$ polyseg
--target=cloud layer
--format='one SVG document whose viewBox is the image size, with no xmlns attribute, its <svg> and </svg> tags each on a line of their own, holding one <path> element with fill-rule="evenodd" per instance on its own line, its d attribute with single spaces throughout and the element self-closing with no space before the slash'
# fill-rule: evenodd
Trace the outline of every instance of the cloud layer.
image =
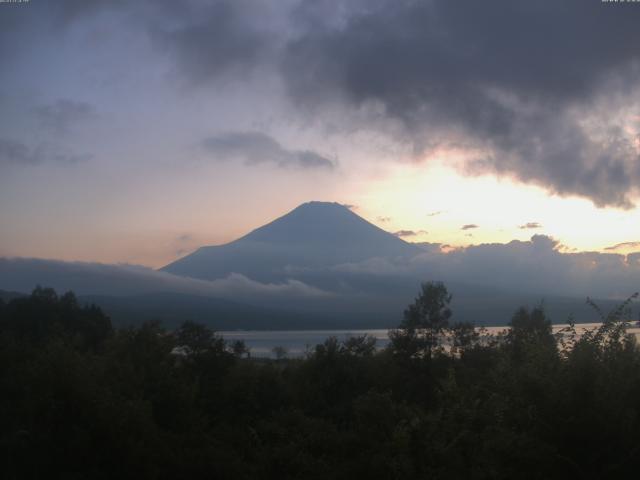
<svg viewBox="0 0 640 480">
<path fill-rule="evenodd" d="M 42 126 L 49 129 L 58 134 L 67 133 L 72 126 L 78 123 L 86 121 L 95 117 L 96 113 L 92 105 L 85 102 L 76 101 L 68 99 L 59 99 L 53 103 L 36 107 L 35 112 Z"/>
<path fill-rule="evenodd" d="M 371 128 L 381 116 L 400 125 L 398 140 L 410 141 L 418 157 L 438 147 L 462 149 L 468 157 L 463 170 L 470 174 L 496 173 L 543 186 L 553 193 L 589 197 L 596 205 L 631 208 L 640 178 L 637 111 L 629 110 L 629 101 L 636 108 L 639 51 L 634 47 L 640 40 L 637 24 L 640 13 L 633 5 L 613 5 L 571 0 L 559 5 L 555 2 L 469 2 L 389 0 L 347 2 L 310 0 L 295 2 L 293 8 L 266 9 L 257 2 L 220 2 L 192 17 L 184 16 L 182 26 L 163 37 L 187 77 L 196 82 L 207 82 L 233 71 L 270 68 L 281 76 L 294 105 L 317 116 L 336 105 L 348 110 L 372 110 L 375 118 L 360 117 L 358 128 Z M 256 22 L 256 15 L 265 15 L 265 22 Z"/>
<path fill-rule="evenodd" d="M 19 141 L 8 138 L 0 138 L 0 165 L 4 165 L 8 166 L 13 165 L 17 166 L 38 165 L 47 162 L 52 162 L 64 164 L 74 164 L 87 161 L 92 158 L 92 154 L 79 154 L 71 150 L 67 147 L 54 142 L 40 142 L 35 148 L 31 148 L 27 145 Z"/>
<path fill-rule="evenodd" d="M 626 255 L 592 252 L 570 253 L 563 252 L 559 243 L 546 235 L 535 235 L 528 241 L 512 241 L 506 244 L 484 244 L 455 249 L 446 253 L 436 248 L 431 248 L 425 253 L 408 260 L 398 259 L 371 259 L 364 262 L 336 266 L 332 269 L 343 273 L 397 277 L 411 277 L 417 280 L 440 280 L 521 292 L 540 295 L 613 298 L 625 298 L 640 289 L 640 251 Z"/>
<path fill-rule="evenodd" d="M 18 258 L 0 258 L 0 289 L 23 292 L 29 292 L 37 285 L 50 286 L 61 292 L 70 290 L 83 295 L 91 294 L 125 296 L 149 293 L 169 292 L 238 299 L 247 297 L 264 296 L 321 297 L 329 294 L 295 279 L 279 283 L 263 283 L 252 280 L 242 275 L 234 273 L 223 279 L 207 281 L 178 276 L 144 267 L 131 265 L 118 265 L 83 262 L 68 262 L 53 260 Z"/>
<path fill-rule="evenodd" d="M 283 118 L 307 125 L 325 125 L 328 129 L 375 130 L 409 146 L 417 160 L 441 148 L 462 152 L 461 170 L 469 175 L 498 174 L 543 187 L 554 194 L 585 196 L 601 207 L 631 208 L 637 198 L 640 181 L 640 126 L 639 77 L 640 9 L 632 2 L 603 2 L 578 0 L 522 2 L 453 2 L 446 0 L 297 0 L 270 3 L 254 0 L 185 1 L 93 2 L 63 1 L 8 10 L 1 23 L 0 38 L 5 45 L 20 43 L 12 36 L 23 30 L 27 46 L 31 35 L 60 34 L 108 12 L 124 27 L 145 33 L 156 54 L 173 63 L 175 74 L 192 86 L 247 85 L 253 79 L 273 81 L 274 89 L 265 88 L 264 97 L 284 95 L 289 101 L 287 109 L 273 105 Z M 262 133 L 237 133 L 205 140 L 212 152 L 238 155 L 250 163 L 264 161 L 286 166 L 330 168 L 335 162 L 311 150 L 289 150 Z M 86 106 L 71 99 L 39 109 L 42 122 L 61 130 L 72 119 L 87 115 Z M 3 158 L 25 158 L 25 153 L 5 145 Z M 256 149 L 263 149 L 267 161 L 255 156 Z"/>
<path fill-rule="evenodd" d="M 249 165 L 265 163 L 271 163 L 284 168 L 294 167 L 301 168 L 318 168 L 331 169 L 335 168 L 335 162 L 311 150 L 290 150 L 285 148 L 270 136 L 257 132 L 233 132 L 209 137 L 202 142 L 202 146 L 207 153 L 220 160 L 240 160 Z"/>
<path fill-rule="evenodd" d="M 127 296 L 151 293 L 180 293 L 227 299 L 250 304 L 293 308 L 304 305 L 313 312 L 328 308 L 345 315 L 362 305 L 399 313 L 421 281 L 444 281 L 467 299 L 472 310 L 486 304 L 497 304 L 515 295 L 532 300 L 567 298 L 583 299 L 589 296 L 602 299 L 624 299 L 640 289 L 640 251 L 626 255 L 590 252 L 565 253 L 558 242 L 548 236 L 535 235 L 528 241 L 515 241 L 505 244 L 485 244 L 444 251 L 434 244 L 424 246 L 424 252 L 412 257 L 372 258 L 360 262 L 312 267 L 282 266 L 286 280 L 259 282 L 237 273 L 211 281 L 198 280 L 131 265 L 116 265 L 17 258 L 0 258 L 0 289 L 28 292 L 37 284 L 53 287 L 60 291 L 73 290 L 79 294 Z"/>
<path fill-rule="evenodd" d="M 640 54 L 634 46 L 640 39 L 637 23 L 640 13 L 633 4 L 613 5 L 575 0 L 564 2 L 471 2 L 386 0 L 371 2 L 301 2 L 296 17 L 306 20 L 305 28 L 286 45 L 283 62 L 286 81 L 294 100 L 317 106 L 337 98 L 356 107 L 374 103 L 380 106 L 375 110 L 401 123 L 418 154 L 436 146 L 461 147 L 470 153 L 466 167 L 468 174 L 493 173 L 512 176 L 522 181 L 539 184 L 555 193 L 586 196 L 600 206 L 630 207 L 640 176 L 636 94 L 633 85 L 637 79 Z M 632 102 L 634 109 L 619 103 L 621 99 Z"/>
<path fill-rule="evenodd" d="M 400 230 L 395 232 L 394 231 L 393 235 L 403 238 L 404 237 L 411 237 L 419 235 L 423 235 L 428 234 L 428 231 L 424 230 Z"/>
</svg>

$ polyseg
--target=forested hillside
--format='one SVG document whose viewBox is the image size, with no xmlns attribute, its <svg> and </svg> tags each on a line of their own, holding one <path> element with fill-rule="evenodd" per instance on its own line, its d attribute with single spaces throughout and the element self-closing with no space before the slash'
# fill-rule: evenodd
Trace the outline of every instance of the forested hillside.
<svg viewBox="0 0 640 480">
<path fill-rule="evenodd" d="M 254 360 L 242 343 L 229 343 L 206 327 L 188 322 L 171 332 L 154 323 L 116 330 L 99 308 L 80 306 L 72 293 L 59 296 L 50 289 L 36 289 L 31 296 L 0 302 L 0 466 L 3 478 L 132 478 L 143 479 L 210 478 L 248 479 L 541 478 L 632 478 L 640 465 L 640 355 L 633 336 L 626 335 L 625 304 L 606 317 L 600 328 L 579 338 L 569 328 L 560 339 L 552 335 L 551 326 L 542 309 L 520 309 L 512 316 L 510 332 L 487 338 L 467 324 L 453 324 L 449 293 L 443 284 L 424 284 L 415 302 L 408 307 L 389 347 L 377 353 L 373 339 L 362 337 L 340 342 L 331 337 L 302 359 Z M 452 341 L 442 346 L 443 335 Z"/>
</svg>

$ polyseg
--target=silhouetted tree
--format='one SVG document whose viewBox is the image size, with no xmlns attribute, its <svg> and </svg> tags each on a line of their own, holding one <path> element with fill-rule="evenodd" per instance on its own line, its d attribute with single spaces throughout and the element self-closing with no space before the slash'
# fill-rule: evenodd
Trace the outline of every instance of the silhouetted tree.
<svg viewBox="0 0 640 480">
<path fill-rule="evenodd" d="M 234 340 L 230 345 L 230 349 L 234 356 L 238 358 L 242 358 L 245 357 L 250 358 L 250 349 L 246 345 L 245 341 L 240 339 L 238 340 Z"/>
<path fill-rule="evenodd" d="M 212 330 L 204 325 L 190 321 L 185 321 L 180 326 L 175 333 L 176 342 L 179 346 L 184 347 L 189 355 L 200 355 L 208 353 L 219 353 L 224 351 L 225 344 L 223 339 L 215 334 Z"/>
<path fill-rule="evenodd" d="M 370 356 L 375 353 L 377 340 L 373 336 L 366 334 L 359 336 L 351 336 L 343 342 L 343 351 L 351 355 L 358 356 Z"/>
<path fill-rule="evenodd" d="M 513 316 L 509 324 L 510 328 L 507 339 L 516 358 L 520 359 L 527 351 L 543 349 L 552 355 L 556 355 L 556 340 L 552 333 L 552 323 L 546 316 L 542 306 L 538 306 L 530 310 L 524 307 L 519 308 Z"/>
<path fill-rule="evenodd" d="M 288 354 L 288 350 L 285 347 L 278 345 L 274 347 L 273 346 L 272 352 L 275 356 L 277 360 L 282 360 L 286 358 Z"/>
<path fill-rule="evenodd" d="M 13 299 L 4 309 L 4 318 L 0 323 L 0 332 L 4 331 L 17 338 L 38 342 L 46 342 L 54 336 L 67 342 L 73 342 L 83 348 L 96 348 L 102 345 L 111 335 L 113 330 L 110 319 L 95 305 L 81 306 L 72 292 L 68 292 L 59 297 L 53 289 L 37 286 L 30 296 Z"/>
<path fill-rule="evenodd" d="M 452 325 L 450 329 L 450 335 L 451 347 L 454 353 L 459 354 L 463 353 L 464 350 L 475 344 L 479 338 L 479 334 L 476 330 L 475 325 L 469 322 L 459 322 Z"/>
<path fill-rule="evenodd" d="M 404 311 L 404 319 L 398 329 L 390 331 L 391 348 L 394 353 L 400 356 L 410 358 L 431 358 L 433 349 L 439 344 L 440 335 L 448 328 L 452 313 L 449 307 L 452 297 L 442 282 L 427 282 L 422 284 L 420 294 L 410 306 Z"/>
</svg>

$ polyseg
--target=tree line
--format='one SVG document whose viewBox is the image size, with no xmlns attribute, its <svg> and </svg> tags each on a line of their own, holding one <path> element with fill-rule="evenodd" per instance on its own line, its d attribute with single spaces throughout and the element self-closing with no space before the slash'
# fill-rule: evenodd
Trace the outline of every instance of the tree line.
<svg viewBox="0 0 640 480">
<path fill-rule="evenodd" d="M 0 470 L 5 478 L 92 478 L 367 479 L 458 478 L 480 479 L 627 478 L 635 475 L 640 464 L 640 351 L 628 329 L 627 308 L 633 297 L 609 314 L 601 313 L 602 325 L 579 336 L 572 322 L 559 336 L 554 334 L 542 307 L 517 309 L 507 330 L 497 335 L 480 334 L 473 325 L 454 323 L 450 295 L 442 283 L 424 283 L 384 349 L 376 350 L 375 339 L 365 335 L 340 341 L 332 336 L 300 358 L 251 359 L 243 342 L 228 342 L 206 326 L 187 321 L 171 332 L 155 321 L 116 330 L 100 307 L 80 305 L 72 292 L 59 296 L 52 289 L 36 288 L 30 296 L 0 303 Z"/>
</svg>

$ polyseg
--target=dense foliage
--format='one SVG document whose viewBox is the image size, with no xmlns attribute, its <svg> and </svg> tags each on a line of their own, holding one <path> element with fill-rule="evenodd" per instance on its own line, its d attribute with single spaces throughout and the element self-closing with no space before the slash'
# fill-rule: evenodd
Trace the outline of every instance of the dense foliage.
<svg viewBox="0 0 640 480">
<path fill-rule="evenodd" d="M 551 324 L 541 308 L 517 310 L 508 333 L 490 337 L 467 325 L 451 324 L 450 297 L 442 284 L 425 284 L 398 329 L 391 332 L 390 347 L 378 352 L 369 336 L 341 342 L 331 337 L 302 359 L 255 360 L 240 341 L 230 345 L 205 326 L 187 322 L 172 333 L 153 323 L 115 331 L 99 308 L 80 306 L 71 292 L 59 297 L 51 290 L 37 288 L 31 296 L 0 304 L 0 467 L 4 478 L 187 478 L 280 479 L 543 478 L 631 478 L 640 467 L 640 354 L 633 337 L 627 334 L 623 307 L 603 319 L 602 327 L 579 337 L 570 325 L 559 339 L 552 335 Z"/>
</svg>

